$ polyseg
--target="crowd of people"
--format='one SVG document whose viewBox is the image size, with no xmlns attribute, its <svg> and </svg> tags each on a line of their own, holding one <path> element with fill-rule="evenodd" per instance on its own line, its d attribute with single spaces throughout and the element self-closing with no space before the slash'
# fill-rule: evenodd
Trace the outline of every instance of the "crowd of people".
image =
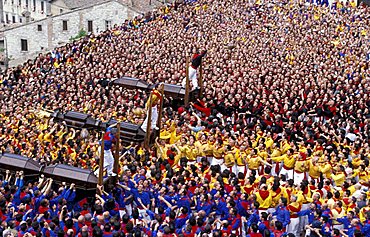
<svg viewBox="0 0 370 237">
<path fill-rule="evenodd" d="M 171 98 L 166 98 L 160 135 L 151 149 L 144 149 L 141 144 L 122 145 L 118 181 L 110 191 L 99 185 L 95 199 L 76 200 L 74 185 L 56 185 L 53 180 L 44 178 L 24 182 L 23 173 L 5 172 L 0 182 L 0 232 L 5 236 L 69 236 L 93 237 L 130 236 L 183 236 L 188 237 L 253 236 L 370 236 L 370 209 L 369 202 L 370 170 L 369 165 L 370 111 L 370 87 L 369 8 L 364 5 L 357 6 L 353 1 L 335 2 L 329 6 L 319 1 L 310 2 L 296 1 L 199 0 L 181 3 L 176 1 L 171 5 L 135 18 L 96 35 L 92 34 L 8 70 L 0 76 L 0 139 L 1 151 L 23 155 L 45 164 L 64 164 L 94 170 L 97 166 L 100 132 L 68 128 L 65 123 L 56 123 L 45 111 L 77 111 L 89 114 L 103 121 L 115 120 L 141 124 L 147 116 L 142 113 L 148 97 L 147 93 L 109 85 L 109 80 L 126 76 L 138 78 L 153 84 L 164 82 L 181 85 L 186 75 L 186 60 L 195 52 L 202 52 L 204 93 L 200 99 L 192 102 L 190 106 L 169 106 Z"/>
</svg>

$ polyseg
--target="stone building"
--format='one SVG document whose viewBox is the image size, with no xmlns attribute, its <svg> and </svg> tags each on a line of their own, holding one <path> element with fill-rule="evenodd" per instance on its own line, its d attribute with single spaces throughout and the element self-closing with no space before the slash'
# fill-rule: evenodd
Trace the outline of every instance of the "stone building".
<svg viewBox="0 0 370 237">
<path fill-rule="evenodd" d="M 0 63 L 5 67 L 18 65 L 26 60 L 35 56 L 39 53 L 70 42 L 71 37 L 77 36 L 81 30 L 86 32 L 97 33 L 105 30 L 116 24 L 122 24 L 126 19 L 130 19 L 142 13 L 119 0 L 80 0 L 74 2 L 84 2 L 87 4 L 77 7 L 71 4 L 65 5 L 73 0 L 58 0 L 54 2 L 54 9 L 51 7 L 49 12 L 58 11 L 56 7 L 58 6 L 59 11 L 58 15 L 53 15 L 40 20 L 31 21 L 23 24 L 5 28 L 0 34 Z"/>
</svg>

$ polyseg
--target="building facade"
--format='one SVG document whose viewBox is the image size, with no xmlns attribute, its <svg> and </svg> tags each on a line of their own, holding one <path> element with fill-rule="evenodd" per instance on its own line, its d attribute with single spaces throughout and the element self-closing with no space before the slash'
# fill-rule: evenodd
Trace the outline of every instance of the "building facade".
<svg viewBox="0 0 370 237">
<path fill-rule="evenodd" d="M 36 21 L 29 22 L 24 24 L 5 29 L 0 34 L 0 46 L 3 56 L 0 56 L 0 60 L 3 60 L 3 65 L 15 66 L 38 54 L 70 42 L 72 37 L 77 36 L 81 30 L 92 33 L 98 33 L 107 29 L 116 24 L 122 24 L 126 19 L 130 19 L 140 14 L 136 10 L 117 0 L 108 0 L 97 4 L 68 11 L 58 15 L 52 16 Z"/>
<path fill-rule="evenodd" d="M 52 0 L 2 0 L 2 12 L 1 21 L 5 26 L 13 24 L 20 24 L 34 20 L 38 20 L 43 19 L 50 15 L 51 15 L 51 8 Z"/>
</svg>

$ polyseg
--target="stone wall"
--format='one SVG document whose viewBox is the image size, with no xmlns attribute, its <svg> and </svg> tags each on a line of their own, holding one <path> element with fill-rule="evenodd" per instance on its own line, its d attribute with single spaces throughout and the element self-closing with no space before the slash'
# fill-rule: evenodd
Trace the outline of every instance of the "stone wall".
<svg viewBox="0 0 370 237">
<path fill-rule="evenodd" d="M 68 12 L 55 16 L 47 18 L 43 20 L 32 22 L 6 30 L 4 33 L 6 44 L 5 46 L 8 50 L 8 55 L 10 59 L 9 64 L 11 67 L 19 64 L 30 58 L 32 58 L 39 53 L 70 42 L 70 38 L 77 36 L 81 29 L 88 31 L 88 21 L 92 21 L 94 34 L 106 29 L 106 21 L 110 22 L 112 27 L 115 24 L 122 24 L 128 17 L 132 17 L 138 15 L 138 13 L 132 9 L 116 1 L 112 0 L 98 5 L 83 9 Z M 21 51 L 21 39 L 27 40 L 28 46 L 28 51 Z M 67 21 L 67 30 L 63 30 L 63 21 Z M 41 25 L 41 31 L 39 31 L 39 25 Z"/>
</svg>

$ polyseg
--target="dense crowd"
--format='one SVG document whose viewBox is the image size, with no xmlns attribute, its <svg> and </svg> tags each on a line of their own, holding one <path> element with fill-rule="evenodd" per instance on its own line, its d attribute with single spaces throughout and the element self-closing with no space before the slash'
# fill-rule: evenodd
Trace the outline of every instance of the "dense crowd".
<svg viewBox="0 0 370 237">
<path fill-rule="evenodd" d="M 61 163 L 93 170 L 97 166 L 99 132 L 72 129 L 49 118 L 43 110 L 80 111 L 107 122 L 110 118 L 140 124 L 146 116 L 141 112 L 147 100 L 147 93 L 108 85 L 110 79 L 128 76 L 142 79 L 152 84 L 163 82 L 181 85 L 186 73 L 186 58 L 190 58 L 193 52 L 207 50 L 203 63 L 204 96 L 189 106 L 165 107 L 160 135 L 152 149 L 146 150 L 139 144 L 121 145 L 119 180 L 112 191 L 106 192 L 99 186 L 95 200 L 76 200 L 74 185 L 54 185 L 53 180 L 42 178 L 35 182 L 24 182 L 22 173 L 12 175 L 7 171 L 0 183 L 0 215 L 2 236 L 84 236 L 186 236 L 252 236 L 370 236 L 370 222 L 369 189 L 370 87 L 369 8 L 350 1 L 346 3 L 336 2 L 331 6 L 318 2 L 286 1 L 202 0 L 193 2 L 178 3 L 127 21 L 119 26 L 65 45 L 9 70 L 0 76 L 0 139 L 1 151 L 24 155 L 45 164 Z M 169 105 L 170 98 L 165 98 L 165 105 Z"/>
</svg>

